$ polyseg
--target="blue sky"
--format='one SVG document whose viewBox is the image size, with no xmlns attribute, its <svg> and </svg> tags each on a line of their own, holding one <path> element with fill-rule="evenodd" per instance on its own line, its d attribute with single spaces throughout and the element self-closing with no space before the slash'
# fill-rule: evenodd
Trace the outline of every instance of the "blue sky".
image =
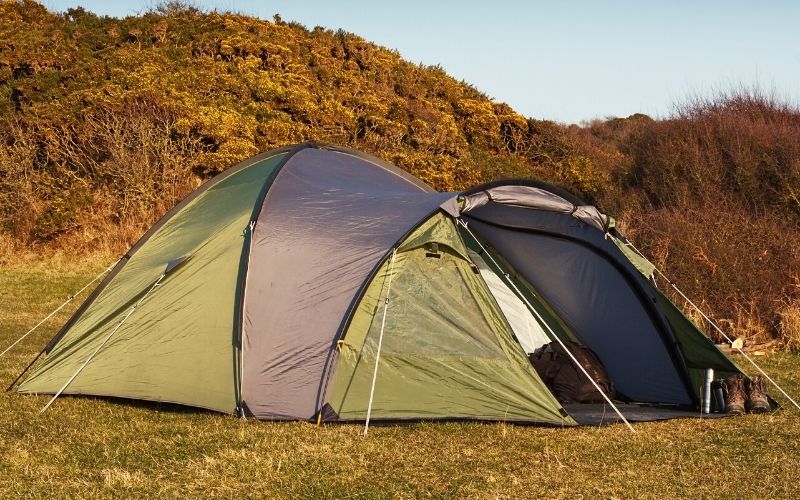
<svg viewBox="0 0 800 500">
<path fill-rule="evenodd" d="M 674 105 L 692 95 L 706 95 L 717 89 L 755 85 L 795 104 L 800 100 L 800 2 L 688 1 L 654 2 L 524 1 L 444 1 L 352 2 L 271 0 L 263 2 L 247 0 L 203 0 L 195 3 L 204 8 L 236 11 L 265 18 L 279 12 L 284 20 L 295 20 L 310 28 L 318 25 L 333 29 L 342 28 L 381 45 L 398 50 L 406 60 L 440 65 L 452 76 L 465 80 L 498 101 L 505 101 L 523 115 L 571 123 L 639 112 L 666 117 Z M 47 0 L 42 3 L 56 12 L 79 4 L 96 13 L 121 17 L 140 13 L 157 2 L 145 0 Z"/>
</svg>

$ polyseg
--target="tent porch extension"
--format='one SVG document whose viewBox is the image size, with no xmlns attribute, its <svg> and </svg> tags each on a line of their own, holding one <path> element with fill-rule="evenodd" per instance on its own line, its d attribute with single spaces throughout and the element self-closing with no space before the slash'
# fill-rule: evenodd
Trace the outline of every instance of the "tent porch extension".
<svg viewBox="0 0 800 500">
<path fill-rule="evenodd" d="M 688 409 L 697 407 L 703 370 L 713 367 L 721 376 L 739 371 L 648 279 L 648 263 L 628 248 L 610 218 L 563 191 L 537 183 L 515 181 L 481 186 L 461 195 L 435 192 L 416 178 L 376 158 L 344 148 L 308 143 L 256 155 L 211 180 L 174 208 L 140 239 L 50 342 L 45 359 L 18 389 L 22 393 L 56 393 L 74 376 L 63 392 L 179 403 L 262 419 L 334 421 L 365 420 L 370 403 L 373 419 L 390 421 L 412 419 L 478 419 L 568 425 L 577 423 L 542 382 L 525 354 L 553 336 L 584 342 L 602 359 L 623 401 Z"/>
</svg>

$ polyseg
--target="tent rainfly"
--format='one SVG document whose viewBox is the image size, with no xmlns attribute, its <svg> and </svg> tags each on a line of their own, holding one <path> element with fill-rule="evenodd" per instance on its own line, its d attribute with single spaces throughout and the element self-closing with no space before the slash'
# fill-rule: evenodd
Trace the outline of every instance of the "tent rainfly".
<svg viewBox="0 0 800 500">
<path fill-rule="evenodd" d="M 587 345 L 602 360 L 625 408 L 657 407 L 697 413 L 705 370 L 712 367 L 721 378 L 740 371 L 650 280 L 654 268 L 628 245 L 611 218 L 562 189 L 530 181 L 506 181 L 480 186 L 464 193 L 439 193 L 407 173 L 376 158 L 342 147 L 308 143 L 259 154 L 212 179 L 171 210 L 132 247 L 45 348 L 46 357 L 17 389 L 23 393 L 96 395 L 176 403 L 259 419 L 333 421 L 445 419 L 472 419 L 562 425 L 581 423 L 579 408 L 560 405 L 529 362 L 526 355 L 545 343 L 570 339 Z"/>
</svg>

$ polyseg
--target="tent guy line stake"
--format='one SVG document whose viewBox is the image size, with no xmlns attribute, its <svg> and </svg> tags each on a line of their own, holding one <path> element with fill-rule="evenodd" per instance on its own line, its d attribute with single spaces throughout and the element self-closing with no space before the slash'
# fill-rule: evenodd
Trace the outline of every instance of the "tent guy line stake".
<svg viewBox="0 0 800 500">
<path fill-rule="evenodd" d="M 506 280 L 513 288 L 517 294 L 525 303 L 531 312 L 535 314 L 540 323 L 544 325 L 552 336 L 561 346 L 575 364 L 592 384 L 627 426 L 632 433 L 636 433 L 635 429 L 609 397 L 604 392 L 577 359 L 570 351 L 559 337 L 555 333 L 550 326 L 528 300 L 521 291 L 511 279 L 508 273 L 504 272 L 491 254 L 485 248 L 468 227 L 466 222 L 459 218 L 457 220 L 464 228 L 487 255 L 495 266 L 498 272 L 503 275 Z"/>
<path fill-rule="evenodd" d="M 41 410 L 40 413 L 44 413 L 52 404 L 74 380 L 78 375 L 88 364 L 93 358 L 119 329 L 145 299 L 160 283 L 167 273 L 162 273 L 148 291 L 131 307 L 126 315 L 106 337 L 90 356 L 85 361 Z"/>
<path fill-rule="evenodd" d="M 376 359 L 373 374 L 365 424 L 363 435 L 365 438 L 368 434 L 368 431 L 371 415 L 374 392 L 379 364 L 385 325 L 387 313 L 390 301 L 390 293 L 393 275 L 393 271 L 397 249 L 394 247 L 392 254 L 389 270 L 389 275 L 386 296 L 384 304 L 384 309 L 382 317 L 381 326 L 376 355 Z"/>
<path fill-rule="evenodd" d="M 101 277 L 113 269 L 121 259 L 121 258 L 99 274 L 82 288 L 68 297 L 68 299 L 54 310 L 27 332 L 6 348 L 0 355 L 1 357 L 38 328 L 57 313 L 64 307 L 72 301 L 75 297 L 79 295 L 97 281 Z"/>
<path fill-rule="evenodd" d="M 740 348 L 733 345 L 734 341 L 703 311 L 671 280 L 656 266 L 650 263 L 655 271 L 665 280 L 669 283 L 672 288 L 694 309 L 719 333 L 730 343 L 732 348 L 736 350 L 746 358 L 765 378 L 771 382 L 774 387 L 796 407 L 800 410 L 800 405 L 782 388 L 749 356 Z M 647 259 L 629 240 L 625 243 L 638 253 L 643 258 Z"/>
</svg>

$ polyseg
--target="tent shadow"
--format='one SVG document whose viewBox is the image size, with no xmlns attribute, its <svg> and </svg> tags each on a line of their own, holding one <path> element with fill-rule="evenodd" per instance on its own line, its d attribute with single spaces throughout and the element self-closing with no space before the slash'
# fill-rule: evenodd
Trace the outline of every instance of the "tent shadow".
<svg viewBox="0 0 800 500">
<path fill-rule="evenodd" d="M 153 413 L 194 414 L 201 415 L 206 414 L 229 415 L 227 413 L 212 409 L 186 405 L 174 402 L 127 398 L 116 396 L 93 395 L 77 394 L 65 394 L 63 399 L 74 399 L 79 400 L 103 402 L 122 407 L 152 411 Z M 47 395 L 39 392 L 39 394 L 31 394 L 27 396 L 42 397 Z"/>
</svg>

